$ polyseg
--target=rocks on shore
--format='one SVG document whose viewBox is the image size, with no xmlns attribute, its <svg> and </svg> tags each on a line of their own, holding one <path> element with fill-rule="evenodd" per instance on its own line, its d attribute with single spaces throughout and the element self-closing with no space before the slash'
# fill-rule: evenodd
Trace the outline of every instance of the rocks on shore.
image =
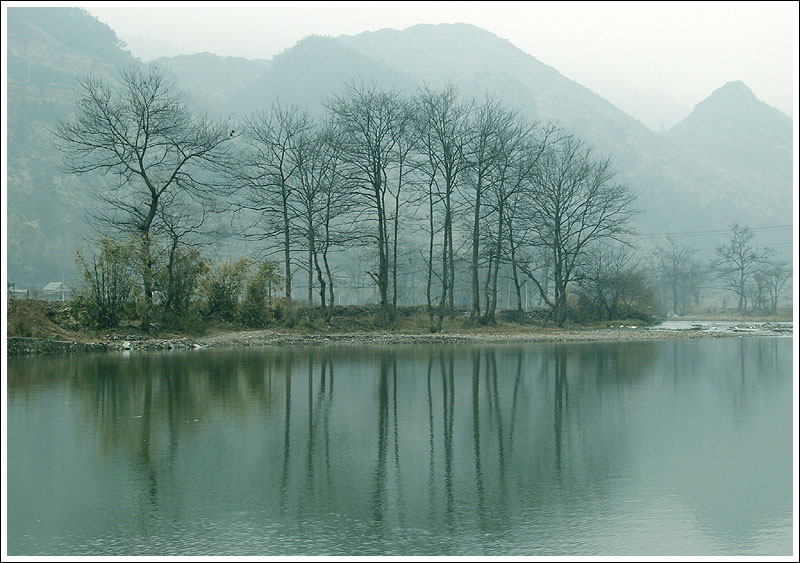
<svg viewBox="0 0 800 563">
<path fill-rule="evenodd" d="M 109 350 L 119 350 L 123 351 L 136 350 L 163 350 L 186 349 L 194 349 L 204 347 L 204 345 L 188 338 L 166 339 L 147 339 L 137 335 L 106 335 L 105 340 Z"/>
</svg>

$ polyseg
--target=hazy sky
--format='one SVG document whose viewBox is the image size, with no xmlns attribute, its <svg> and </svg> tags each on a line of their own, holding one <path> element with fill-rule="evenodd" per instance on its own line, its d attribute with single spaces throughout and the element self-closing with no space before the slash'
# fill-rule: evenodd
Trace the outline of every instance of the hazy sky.
<svg viewBox="0 0 800 563">
<path fill-rule="evenodd" d="M 208 51 L 219 55 L 269 59 L 309 34 L 335 36 L 385 28 L 403 29 L 417 23 L 470 23 L 492 32 L 597 93 L 652 128 L 669 127 L 687 115 L 694 105 L 729 80 L 743 80 L 759 98 L 789 115 L 793 115 L 793 73 L 796 69 L 798 4 L 794 2 L 583 3 L 485 2 L 346 2 L 180 3 L 117 3 L 112 7 L 88 4 L 88 11 L 113 28 L 134 54 L 147 61 L 155 57 Z"/>
</svg>

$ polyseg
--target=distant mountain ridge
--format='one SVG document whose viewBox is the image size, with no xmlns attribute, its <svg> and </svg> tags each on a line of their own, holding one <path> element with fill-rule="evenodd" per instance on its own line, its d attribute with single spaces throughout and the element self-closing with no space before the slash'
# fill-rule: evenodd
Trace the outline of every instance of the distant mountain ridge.
<svg viewBox="0 0 800 563">
<path fill-rule="evenodd" d="M 773 161 L 777 164 L 787 157 L 791 157 L 792 122 L 790 118 L 778 110 L 760 101 L 742 81 L 732 81 L 717 89 L 707 98 L 697 104 L 691 114 L 669 131 L 668 136 L 679 143 L 690 146 L 695 150 L 705 149 L 719 158 L 735 153 L 739 156 L 754 155 L 761 161 Z"/>
<path fill-rule="evenodd" d="M 413 70 L 414 77 L 437 87 L 450 80 L 458 84 L 468 96 L 481 97 L 486 90 L 493 90 L 503 97 L 504 79 L 511 79 L 524 87 L 535 102 L 535 115 L 542 120 L 557 119 L 569 127 L 579 124 L 570 120 L 584 112 L 585 106 L 591 106 L 598 118 L 603 119 L 607 116 L 629 122 L 632 127 L 638 122 L 589 89 L 565 77 L 555 69 L 516 47 L 510 42 L 472 24 L 457 23 L 453 24 L 418 24 L 401 31 L 387 29 L 350 36 L 339 36 L 337 39 L 390 66 L 404 66 Z M 513 98 L 506 101 L 512 105 L 517 105 L 523 100 Z"/>
<path fill-rule="evenodd" d="M 558 71 L 489 32 L 467 24 L 417 25 L 403 30 L 383 30 L 336 38 L 309 36 L 270 60 L 254 60 L 203 53 L 161 58 L 150 63 L 169 70 L 197 104 L 212 114 L 233 115 L 236 121 L 252 110 L 268 109 L 274 99 L 320 111 L 323 100 L 341 89 L 346 80 L 372 80 L 380 87 L 412 93 L 424 83 L 436 88 L 449 81 L 456 83 L 465 97 L 482 98 L 488 91 L 532 119 L 553 120 L 587 140 L 599 154 L 611 156 L 620 180 L 630 183 L 639 195 L 639 230 L 646 233 L 725 228 L 735 222 L 755 226 L 792 223 L 792 130 L 790 118 L 758 100 L 741 81 L 724 85 L 696 106 L 690 115 L 666 133 L 656 133 L 587 88 L 561 75 Z M 112 30 L 82 10 L 74 8 L 12 8 L 8 10 L 9 268 L 10 279 L 50 281 L 72 266 L 72 252 L 88 231 L 81 214 L 88 202 L 82 180 L 62 175 L 48 129 L 73 109 L 76 83 L 90 71 L 113 77 L 125 65 L 138 64 Z"/>
</svg>

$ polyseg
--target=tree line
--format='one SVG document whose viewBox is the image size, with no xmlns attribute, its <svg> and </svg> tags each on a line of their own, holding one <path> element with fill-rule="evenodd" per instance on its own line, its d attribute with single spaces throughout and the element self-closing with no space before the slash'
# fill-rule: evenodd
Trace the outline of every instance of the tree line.
<svg viewBox="0 0 800 563">
<path fill-rule="evenodd" d="M 323 115 L 314 117 L 306 108 L 277 104 L 245 116 L 239 124 L 213 119 L 189 109 L 185 98 L 158 68 L 124 70 L 117 84 L 91 76 L 82 82 L 76 112 L 53 131 L 68 173 L 101 175 L 90 218 L 102 234 L 93 257 L 78 253 L 84 281 L 83 302 L 97 326 L 115 326 L 121 315 L 136 316 L 146 331 L 153 320 L 175 324 L 201 301 L 204 314 L 260 326 L 269 318 L 291 325 L 296 315 L 295 289 L 304 286 L 308 307 L 317 300 L 326 322 L 333 316 L 337 287 L 336 267 L 349 252 L 369 256 L 370 266 L 362 273 L 376 288 L 379 325 L 391 325 L 398 308 L 400 255 L 412 255 L 423 267 L 427 321 L 431 331 L 441 331 L 444 318 L 457 315 L 456 285 L 469 289 L 469 324 L 496 324 L 500 278 L 513 283 L 517 312 L 523 312 L 522 288 L 532 287 L 547 312 L 545 320 L 562 327 L 575 308 L 601 318 L 652 312 L 654 296 L 630 246 L 631 219 L 637 211 L 633 189 L 617 179 L 610 159 L 599 156 L 580 139 L 552 124 L 532 122 L 488 96 L 482 100 L 464 100 L 452 84 L 440 89 L 420 88 L 413 96 L 380 89 L 375 84 L 351 83 L 325 101 Z M 202 244 L 218 244 L 224 236 L 253 241 L 260 261 L 245 258 L 231 263 L 213 263 L 203 257 Z M 675 308 L 687 258 L 673 244 L 673 257 L 666 250 L 656 254 L 663 271 L 674 277 Z M 736 263 L 732 253 L 725 276 L 734 284 Z M 776 284 L 764 280 L 764 293 L 775 292 Z M 748 279 L 758 270 L 749 261 Z"/>
</svg>

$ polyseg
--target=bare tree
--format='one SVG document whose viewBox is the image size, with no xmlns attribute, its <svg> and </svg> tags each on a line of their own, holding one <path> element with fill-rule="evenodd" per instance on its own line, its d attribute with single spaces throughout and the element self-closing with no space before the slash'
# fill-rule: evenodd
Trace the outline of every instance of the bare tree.
<svg viewBox="0 0 800 563">
<path fill-rule="evenodd" d="M 354 195 L 365 201 L 376 226 L 374 238 L 378 251 L 378 270 L 366 272 L 377 284 L 380 300 L 381 322 L 388 323 L 391 316 L 388 296 L 389 280 L 389 229 L 387 211 L 387 197 L 389 185 L 388 173 L 397 160 L 396 146 L 410 118 L 398 93 L 379 91 L 376 86 L 349 84 L 343 94 L 336 95 L 326 103 L 344 145 L 342 157 L 347 168 L 348 183 L 354 186 Z"/>
<path fill-rule="evenodd" d="M 602 318 L 606 320 L 625 319 L 635 315 L 645 318 L 653 314 L 652 307 L 654 300 L 653 292 L 648 284 L 639 259 L 628 245 L 622 244 L 611 246 L 604 244 L 596 244 L 587 253 L 588 258 L 576 277 L 579 294 L 581 312 L 589 317 Z"/>
<path fill-rule="evenodd" d="M 161 238 L 166 241 L 166 262 L 164 266 L 164 275 L 160 276 L 163 280 L 159 287 L 164 295 L 163 311 L 174 315 L 185 311 L 197 285 L 199 276 L 204 268 L 198 250 L 201 245 L 201 237 L 207 241 L 209 233 L 202 231 L 209 213 L 206 200 L 193 201 L 179 197 L 180 193 L 174 192 L 162 198 L 159 209 Z"/>
<path fill-rule="evenodd" d="M 472 303 L 470 313 L 470 321 L 475 322 L 481 318 L 480 303 L 479 272 L 481 225 L 486 219 L 484 200 L 485 194 L 491 183 L 491 172 L 496 165 L 500 155 L 500 132 L 511 125 L 512 114 L 503 110 L 501 105 L 496 99 L 488 98 L 477 109 L 472 120 L 467 156 L 468 164 L 468 175 L 464 192 L 469 192 L 464 198 L 470 202 L 472 210 L 471 237 L 471 289 Z"/>
<path fill-rule="evenodd" d="M 491 204 L 495 218 L 495 227 L 493 257 L 494 269 L 490 268 L 488 274 L 492 281 L 488 284 L 487 307 L 482 322 L 494 324 L 498 296 L 497 283 L 501 263 L 511 261 L 513 274 L 516 274 L 516 261 L 509 255 L 516 254 L 517 241 L 513 240 L 514 226 L 518 221 L 528 220 L 519 216 L 525 204 L 518 199 L 524 187 L 530 185 L 533 173 L 547 145 L 551 130 L 545 130 L 545 135 L 540 141 L 534 137 L 534 125 L 525 122 L 515 114 L 510 114 L 506 126 L 499 131 L 498 157 L 495 165 L 490 172 L 494 177 L 490 183 Z"/>
<path fill-rule="evenodd" d="M 765 312 L 774 314 L 777 310 L 778 304 L 784 290 L 786 284 L 792 276 L 792 270 L 789 264 L 775 260 L 769 259 L 764 265 L 762 269 L 755 273 L 755 282 L 760 291 L 758 293 L 760 297 L 758 304 Z"/>
<path fill-rule="evenodd" d="M 446 303 L 450 317 L 454 312 L 454 283 L 455 273 L 453 243 L 454 199 L 457 187 L 468 164 L 466 157 L 467 143 L 469 131 L 468 124 L 470 106 L 458 100 L 458 93 L 455 86 L 449 85 L 440 91 L 433 91 L 425 87 L 419 94 L 417 98 L 418 129 L 424 132 L 420 137 L 421 148 L 426 162 L 426 172 L 430 180 L 429 185 L 437 188 L 437 200 L 443 206 L 442 289 L 440 300 L 438 329 L 440 331 Z"/>
<path fill-rule="evenodd" d="M 328 124 L 314 128 L 308 141 L 297 144 L 294 158 L 298 165 L 298 185 L 293 205 L 298 219 L 298 229 L 305 242 L 305 246 L 308 253 L 308 294 L 309 306 L 313 306 L 313 274 L 316 272 L 320 301 L 326 320 L 330 320 L 335 297 L 332 274 L 328 254 L 332 248 L 345 246 L 349 241 L 345 227 L 350 212 L 354 205 L 341 174 L 342 145 L 338 142 L 336 130 Z"/>
<path fill-rule="evenodd" d="M 720 245 L 717 249 L 717 258 L 714 264 L 714 269 L 727 289 L 731 290 L 738 297 L 738 304 L 737 311 L 742 314 L 747 311 L 749 287 L 753 277 L 763 266 L 767 257 L 766 253 L 750 243 L 754 235 L 749 227 L 735 224 L 731 227 L 731 233 L 729 241 L 726 245 Z"/>
<path fill-rule="evenodd" d="M 532 182 L 527 194 L 533 234 L 531 244 L 548 249 L 552 257 L 553 293 L 552 298 L 545 293 L 540 279 L 531 278 L 539 290 L 558 326 L 563 326 L 567 316 L 567 290 L 592 243 L 609 240 L 622 240 L 629 231 L 628 221 L 635 212 L 633 205 L 635 197 L 628 186 L 613 182 L 614 174 L 609 160 L 595 160 L 590 149 L 574 136 L 566 136 L 546 148 L 532 175 Z"/>
<path fill-rule="evenodd" d="M 80 83 L 76 113 L 71 119 L 61 122 L 53 132 L 63 153 L 66 171 L 77 174 L 98 173 L 113 180 L 95 194 L 102 205 L 92 216 L 102 224 L 125 234 L 138 234 L 140 241 L 139 259 L 145 300 L 141 326 L 145 330 L 149 329 L 153 303 L 154 277 L 153 234 L 164 195 L 175 191 L 188 192 L 195 198 L 207 197 L 217 185 L 213 182 L 220 160 L 226 156 L 226 145 L 236 134 L 226 123 L 214 122 L 189 110 L 183 97 L 155 66 L 145 70 L 133 67 L 122 71 L 118 90 L 105 80 L 90 76 Z"/>
<path fill-rule="evenodd" d="M 427 255 L 420 250 L 421 257 L 426 266 L 426 300 L 429 323 L 429 328 L 433 333 L 441 329 L 441 324 L 437 325 L 434 324 L 434 317 L 432 291 L 434 272 L 434 245 L 436 236 L 440 228 L 438 230 L 434 220 L 436 205 L 438 202 L 438 197 L 434 186 L 436 177 L 432 170 L 424 184 L 425 190 L 423 197 L 427 204 L 427 225 L 422 228 L 428 234 Z"/>
<path fill-rule="evenodd" d="M 292 223 L 295 218 L 291 201 L 300 182 L 297 157 L 302 145 L 308 142 L 312 126 L 308 114 L 295 106 L 283 107 L 276 103 L 269 112 L 258 112 L 250 115 L 246 121 L 244 138 L 246 146 L 240 157 L 240 163 L 233 173 L 234 178 L 244 189 L 245 194 L 240 203 L 241 208 L 255 212 L 255 236 L 264 240 L 270 240 L 279 235 L 282 242 L 284 269 L 284 315 L 289 323 L 292 318 L 292 235 L 294 231 Z"/>
<path fill-rule="evenodd" d="M 418 139 L 413 128 L 413 116 L 414 106 L 409 102 L 403 100 L 401 109 L 409 114 L 400 123 L 400 127 L 397 133 L 397 140 L 394 159 L 396 163 L 395 182 L 390 182 L 388 189 L 392 200 L 391 218 L 393 227 L 391 268 L 392 284 L 392 317 L 396 316 L 396 311 L 398 295 L 397 279 L 398 269 L 398 250 L 400 227 L 402 214 L 401 209 L 404 204 L 410 204 L 415 201 L 413 197 L 409 198 L 409 185 L 413 186 L 415 174 L 422 162 L 414 157 L 414 152 L 418 147 Z"/>
<path fill-rule="evenodd" d="M 668 239 L 669 246 L 665 248 L 657 247 L 654 252 L 657 274 L 662 284 L 669 293 L 672 306 L 672 312 L 677 315 L 684 315 L 690 299 L 697 294 L 697 287 L 700 283 L 703 275 L 699 264 L 695 258 L 697 250 L 683 244 L 676 243 L 672 238 Z"/>
</svg>

